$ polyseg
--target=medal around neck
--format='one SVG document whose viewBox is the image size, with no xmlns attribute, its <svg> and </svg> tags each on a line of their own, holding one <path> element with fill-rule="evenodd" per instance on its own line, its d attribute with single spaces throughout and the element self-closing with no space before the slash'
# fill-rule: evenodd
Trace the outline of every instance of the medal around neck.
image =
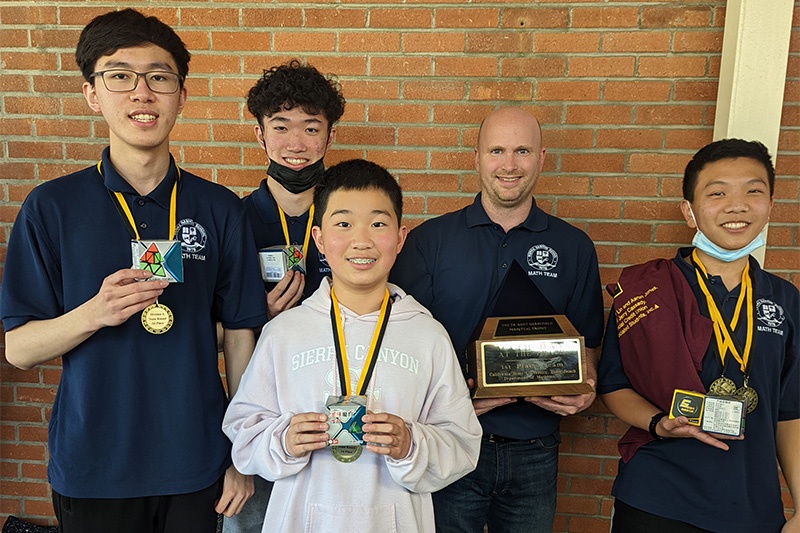
<svg viewBox="0 0 800 533">
<path fill-rule="evenodd" d="M 162 334 L 166 332 L 172 327 L 174 319 L 173 312 L 165 305 L 157 302 L 144 309 L 141 315 L 141 320 L 142 324 L 147 331 L 153 334 Z"/>
<path fill-rule="evenodd" d="M 709 393 L 720 396 L 733 395 L 737 389 L 735 382 L 731 379 L 725 376 L 721 376 L 712 382 L 708 390 Z"/>
<path fill-rule="evenodd" d="M 362 418 L 366 413 L 367 397 L 358 395 L 344 396 L 330 395 L 326 401 L 325 407 L 328 414 L 328 439 L 327 444 L 331 449 L 334 457 L 341 462 L 347 463 L 355 461 L 362 454 L 362 447 L 365 443 L 363 439 L 364 434 Z"/>
<path fill-rule="evenodd" d="M 131 243 L 133 268 L 144 270 L 150 274 L 149 280 L 160 280 L 172 283 L 182 283 L 184 278 L 181 243 L 176 240 L 132 240 Z"/>
<path fill-rule="evenodd" d="M 331 451 L 334 458 L 343 463 L 348 463 L 353 462 L 361 456 L 363 449 L 361 445 L 354 445 L 352 446 L 340 446 L 332 447 Z"/>
<path fill-rule="evenodd" d="M 737 397 L 744 400 L 746 405 L 746 409 L 748 414 L 753 412 L 757 406 L 759 401 L 758 393 L 754 388 L 750 387 L 745 383 L 745 385 L 737 389 L 734 394 Z"/>
</svg>

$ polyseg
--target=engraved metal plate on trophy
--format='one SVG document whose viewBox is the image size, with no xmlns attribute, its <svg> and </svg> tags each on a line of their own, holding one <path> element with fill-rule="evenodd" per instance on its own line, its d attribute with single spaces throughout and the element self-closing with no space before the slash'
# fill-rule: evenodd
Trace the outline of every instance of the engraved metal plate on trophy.
<svg viewBox="0 0 800 533">
<path fill-rule="evenodd" d="M 472 391 L 473 398 L 525 397 L 535 396 L 572 395 L 592 392 L 592 386 L 585 382 L 585 347 L 583 338 L 564 315 L 549 315 L 545 316 L 490 317 L 485 320 L 480 336 L 467 350 L 467 373 L 475 382 Z"/>
</svg>

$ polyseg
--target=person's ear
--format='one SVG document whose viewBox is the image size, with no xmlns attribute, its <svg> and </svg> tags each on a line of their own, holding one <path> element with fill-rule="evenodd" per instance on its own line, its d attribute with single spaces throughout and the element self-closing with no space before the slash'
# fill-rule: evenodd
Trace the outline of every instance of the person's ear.
<svg viewBox="0 0 800 533">
<path fill-rule="evenodd" d="M 336 128 L 332 127 L 329 133 L 327 142 L 325 150 L 327 152 L 330 148 L 332 145 L 335 138 L 336 132 Z"/>
<path fill-rule="evenodd" d="M 90 108 L 95 112 L 102 112 L 98 101 L 95 87 L 93 83 L 87 81 L 83 83 L 82 90 L 87 103 Z"/>
<path fill-rule="evenodd" d="M 254 125 L 254 132 L 257 142 L 266 152 L 266 148 L 264 136 L 263 129 L 260 124 Z"/>
<path fill-rule="evenodd" d="M 311 230 L 312 236 L 317 248 L 320 253 L 325 254 L 324 247 L 323 239 L 322 230 L 319 226 L 314 225 Z"/>
<path fill-rule="evenodd" d="M 185 105 L 187 99 L 188 91 L 185 85 L 183 85 L 180 90 L 180 94 L 178 106 L 178 113 L 181 113 Z"/>
<path fill-rule="evenodd" d="M 680 208 L 684 218 L 688 226 L 693 229 L 697 229 L 697 225 L 693 213 L 691 205 L 688 201 L 684 199 L 680 204 Z"/>
<path fill-rule="evenodd" d="M 397 253 L 399 254 L 403 247 L 407 237 L 408 232 L 407 227 L 404 225 L 399 227 L 398 234 L 398 239 Z"/>
</svg>

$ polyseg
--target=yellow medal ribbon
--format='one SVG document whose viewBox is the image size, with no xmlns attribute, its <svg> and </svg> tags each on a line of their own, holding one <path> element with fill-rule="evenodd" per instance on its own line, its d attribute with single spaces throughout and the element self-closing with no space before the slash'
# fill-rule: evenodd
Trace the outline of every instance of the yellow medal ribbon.
<svg viewBox="0 0 800 533">
<path fill-rule="evenodd" d="M 749 359 L 753 338 L 753 291 L 752 282 L 749 275 L 749 260 L 743 270 L 740 291 L 731 323 L 727 325 L 723 316 L 708 288 L 707 282 L 708 274 L 695 249 L 692 254 L 692 258 L 695 265 L 695 272 L 701 289 L 706 299 L 710 316 L 713 322 L 715 337 L 721 362 L 724 368 L 726 354 L 730 351 L 735 360 L 739 363 L 743 373 L 747 374 Z M 745 300 L 747 306 L 746 343 L 741 355 L 737 347 L 733 337 Z"/>
<path fill-rule="evenodd" d="M 177 221 L 177 186 L 180 175 L 180 169 L 176 165 L 177 176 L 171 192 L 170 205 L 169 233 L 168 240 L 174 240 Z M 114 195 L 126 216 L 129 223 L 132 228 L 137 240 L 141 240 L 134 218 L 123 196 L 120 192 L 114 191 Z M 102 177 L 101 162 L 98 162 L 97 167 L 99 173 Z"/>
<path fill-rule="evenodd" d="M 391 307 L 390 295 L 388 289 L 386 289 L 375 329 L 356 389 L 358 395 L 364 395 L 371 377 L 386 327 L 388 323 Z M 333 324 L 334 338 L 334 345 L 336 350 L 342 394 L 348 396 L 352 395 L 352 389 L 350 384 L 348 362 L 346 351 L 346 346 L 338 300 L 335 295 L 333 287 L 331 287 L 331 319 Z"/>
<path fill-rule="evenodd" d="M 141 316 L 141 323 L 146 330 L 153 334 L 163 334 L 170 330 L 174 321 L 174 316 L 171 310 L 165 305 L 159 303 L 157 296 L 155 302 L 143 310 Z M 177 175 L 171 191 L 169 221 L 168 240 L 174 241 L 177 222 L 177 188 L 181 170 L 176 166 Z M 137 241 L 141 240 L 133 215 L 123 195 L 119 192 L 113 191 L 114 198 L 121 208 L 128 222 Z M 97 165 L 97 169 L 101 177 L 103 176 L 102 167 L 102 160 Z"/>
<path fill-rule="evenodd" d="M 311 230 L 313 224 L 314 206 L 312 203 L 309 210 L 308 220 L 304 238 L 302 251 L 304 259 L 305 258 L 310 240 Z M 290 238 L 285 214 L 280 205 L 277 205 L 280 218 L 281 224 L 287 247 L 292 244 Z"/>
</svg>

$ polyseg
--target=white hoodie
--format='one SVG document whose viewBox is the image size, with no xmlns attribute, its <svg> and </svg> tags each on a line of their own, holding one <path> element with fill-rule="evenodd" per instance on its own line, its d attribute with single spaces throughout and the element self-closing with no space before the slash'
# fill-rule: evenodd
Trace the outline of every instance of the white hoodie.
<svg viewBox="0 0 800 533">
<path fill-rule="evenodd" d="M 275 482 L 262 532 L 431 532 L 435 530 L 431 495 L 476 468 L 482 432 L 447 332 L 418 302 L 394 285 L 388 284 L 394 302 L 368 392 L 368 411 L 392 413 L 402 418 L 411 429 L 412 443 L 408 457 L 399 461 L 364 450 L 355 463 L 338 462 L 327 447 L 299 458 L 288 455 L 283 445 L 285 432 L 293 415 L 306 412 L 324 413 L 327 395 L 340 394 L 330 314 L 330 279 L 324 279 L 319 289 L 298 307 L 280 314 L 265 326 L 239 388 L 228 409 L 223 422 L 223 430 L 233 442 L 233 463 L 242 474 L 256 474 Z M 352 389 L 356 386 L 378 317 L 378 311 L 361 316 L 340 305 Z"/>
</svg>

